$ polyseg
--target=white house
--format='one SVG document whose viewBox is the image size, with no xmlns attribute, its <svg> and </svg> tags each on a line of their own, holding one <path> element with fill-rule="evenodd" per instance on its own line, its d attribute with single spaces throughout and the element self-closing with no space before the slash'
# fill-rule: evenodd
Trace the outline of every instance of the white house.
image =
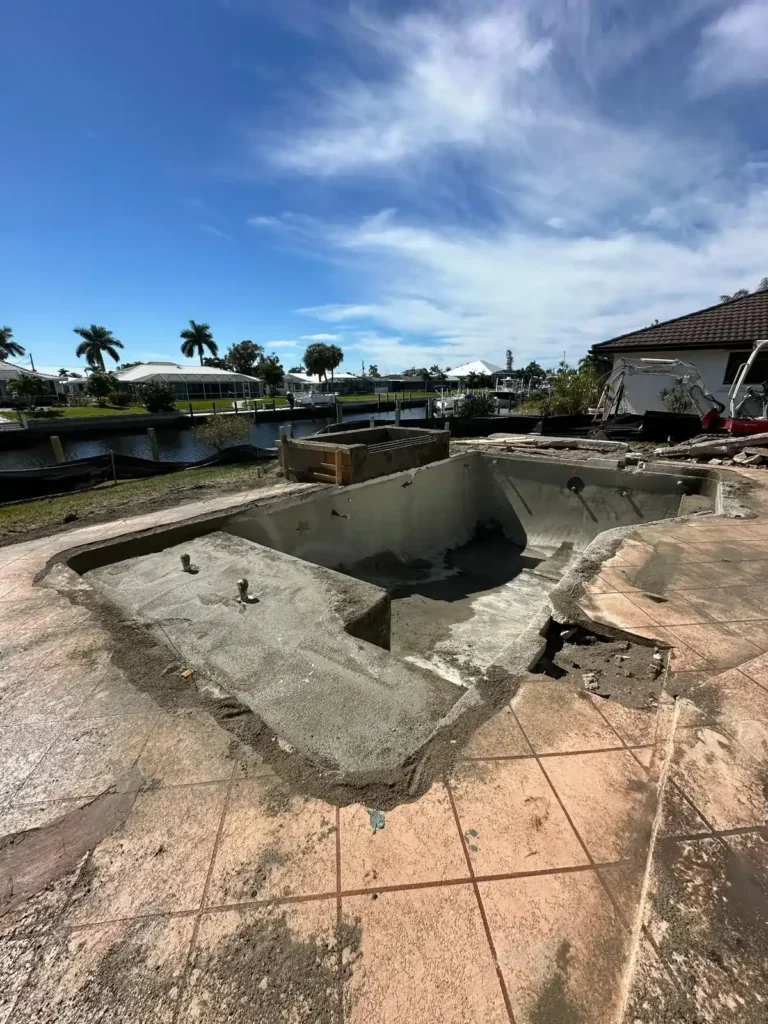
<svg viewBox="0 0 768 1024">
<path fill-rule="evenodd" d="M 501 375 L 506 372 L 503 368 L 486 360 L 479 359 L 451 369 L 447 373 L 447 377 L 451 380 L 463 381 L 472 374 L 494 376 Z"/>
<path fill-rule="evenodd" d="M 143 363 L 115 373 L 121 389 L 131 391 L 134 386 L 156 381 L 170 384 L 174 390 L 177 401 L 188 401 L 196 399 L 213 399 L 227 397 L 261 397 L 264 384 L 259 378 L 214 367 L 159 361 Z"/>
<path fill-rule="evenodd" d="M 318 375 L 311 375 L 304 372 L 286 372 L 284 376 L 284 388 L 286 392 L 299 393 L 315 391 L 326 392 L 346 393 L 363 390 L 363 379 L 358 375 L 342 371 L 334 373 L 333 380 L 329 377 L 327 382 L 318 378 Z"/>
<path fill-rule="evenodd" d="M 42 380 L 46 386 L 46 390 L 54 404 L 56 397 L 60 392 L 61 382 L 59 376 L 42 373 L 7 362 L 1 361 L 0 366 L 0 401 L 7 404 L 13 400 L 8 391 L 7 385 L 10 381 L 24 377 L 36 377 Z"/>
<path fill-rule="evenodd" d="M 644 359 L 677 359 L 695 365 L 712 395 L 726 405 L 729 390 L 739 366 L 745 362 L 755 341 L 768 338 L 768 291 L 758 291 L 745 297 L 717 305 L 608 340 L 593 346 L 592 351 L 596 357 L 612 361 L 614 370 L 623 362 L 638 363 Z M 667 409 L 661 391 L 673 385 L 673 376 L 654 374 L 625 376 L 625 389 L 621 412 L 641 414 L 647 411 L 663 411 Z M 768 356 L 760 355 L 751 369 L 747 383 L 768 382 Z M 675 372 L 678 377 L 686 371 L 681 369 Z"/>
</svg>

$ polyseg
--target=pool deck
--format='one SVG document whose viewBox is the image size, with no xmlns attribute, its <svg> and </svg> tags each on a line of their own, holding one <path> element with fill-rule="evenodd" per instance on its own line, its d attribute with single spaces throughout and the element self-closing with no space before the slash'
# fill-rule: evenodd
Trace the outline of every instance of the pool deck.
<svg viewBox="0 0 768 1024">
<path fill-rule="evenodd" d="M 590 585 L 580 607 L 595 623 L 656 639 L 673 649 L 658 712 L 636 711 L 592 695 L 577 695 L 542 676 L 529 677 L 512 701 L 473 735 L 453 770 L 419 799 L 385 812 L 292 795 L 268 766 L 239 757 L 229 734 L 201 710 L 168 712 L 131 684 L 111 661 L 106 634 L 88 610 L 33 582 L 48 560 L 64 549 L 303 490 L 300 484 L 239 494 L 0 549 L 0 837 L 41 828 L 0 849 L 0 962 L 0 1023 L 227 1022 L 391 1024 L 581 1024 L 764 1021 L 768 1012 L 768 828 L 768 476 L 746 469 L 737 475 L 756 484 L 747 501 L 759 517 L 752 520 L 701 519 L 638 528 Z M 53 864 L 55 880 L 36 891 L 35 873 Z M 31 864 L 18 855 L 26 842 L 36 852 Z"/>
</svg>

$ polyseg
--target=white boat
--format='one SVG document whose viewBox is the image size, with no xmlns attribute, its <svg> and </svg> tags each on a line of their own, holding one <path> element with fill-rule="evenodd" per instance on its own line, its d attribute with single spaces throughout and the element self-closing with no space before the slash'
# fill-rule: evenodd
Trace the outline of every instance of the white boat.
<svg viewBox="0 0 768 1024">
<path fill-rule="evenodd" d="M 467 397 L 466 392 L 458 392 L 454 393 L 443 393 L 441 397 L 434 400 L 434 411 L 439 415 L 458 415 L 461 410 L 461 406 L 465 398 Z"/>
<path fill-rule="evenodd" d="M 294 403 L 296 407 L 334 406 L 336 403 L 337 395 L 333 393 L 310 391 L 308 392 L 298 392 L 294 393 Z"/>
</svg>

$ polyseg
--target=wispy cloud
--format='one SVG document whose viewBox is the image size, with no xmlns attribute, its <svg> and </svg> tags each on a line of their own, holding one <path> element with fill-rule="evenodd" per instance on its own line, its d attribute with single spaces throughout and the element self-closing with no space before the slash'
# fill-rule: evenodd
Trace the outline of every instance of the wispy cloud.
<svg viewBox="0 0 768 1024">
<path fill-rule="evenodd" d="M 300 335 L 299 340 L 310 342 L 321 342 L 332 343 L 340 340 L 341 334 L 321 333 L 316 334 L 306 335 Z"/>
<path fill-rule="evenodd" d="M 206 223 L 201 222 L 198 226 L 203 231 L 215 237 L 230 241 L 234 241 L 233 237 L 225 232 L 214 226 Z"/>
<path fill-rule="evenodd" d="M 691 87 L 697 95 L 706 95 L 730 86 L 754 83 L 768 80 L 768 4 L 763 0 L 750 0 L 730 8 L 704 29 L 691 74 Z"/>
<path fill-rule="evenodd" d="M 271 340 L 273 341 L 268 341 L 263 344 L 264 350 L 267 351 L 271 349 L 295 349 L 298 347 L 298 343 L 293 340 Z"/>
<path fill-rule="evenodd" d="M 721 292 L 756 283 L 768 271 L 763 239 L 768 226 L 768 166 L 714 109 L 710 120 L 699 115 L 710 91 L 768 76 L 768 61 L 758 59 L 768 40 L 768 6 L 754 0 L 723 10 L 728 0 L 670 0 L 663 4 L 617 0 L 467 0 L 459 4 L 437 2 L 427 11 L 374 16 L 359 7 L 336 30 L 351 54 L 347 70 L 315 74 L 299 107 L 286 114 L 279 139 L 260 137 L 261 154 L 279 171 L 318 179 L 343 209 L 345 196 L 375 195 L 368 216 L 320 219 L 298 212 L 251 217 L 250 225 L 273 234 L 279 245 L 332 261 L 342 283 L 331 302 L 299 311 L 344 329 L 344 348 L 363 349 L 380 363 L 453 362 L 484 355 L 499 361 L 510 345 L 518 358 L 578 356 L 594 341 L 712 303 Z M 691 116 L 693 87 L 697 117 Z"/>
</svg>

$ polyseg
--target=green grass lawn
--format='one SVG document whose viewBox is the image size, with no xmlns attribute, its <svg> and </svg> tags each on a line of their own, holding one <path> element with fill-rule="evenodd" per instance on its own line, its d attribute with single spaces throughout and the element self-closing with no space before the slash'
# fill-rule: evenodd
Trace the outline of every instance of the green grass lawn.
<svg viewBox="0 0 768 1024">
<path fill-rule="evenodd" d="M 63 406 L 54 407 L 49 410 L 43 410 L 27 411 L 28 418 L 35 419 L 83 418 L 84 417 L 144 414 L 145 410 L 142 406 L 112 407 L 88 406 Z"/>
</svg>

